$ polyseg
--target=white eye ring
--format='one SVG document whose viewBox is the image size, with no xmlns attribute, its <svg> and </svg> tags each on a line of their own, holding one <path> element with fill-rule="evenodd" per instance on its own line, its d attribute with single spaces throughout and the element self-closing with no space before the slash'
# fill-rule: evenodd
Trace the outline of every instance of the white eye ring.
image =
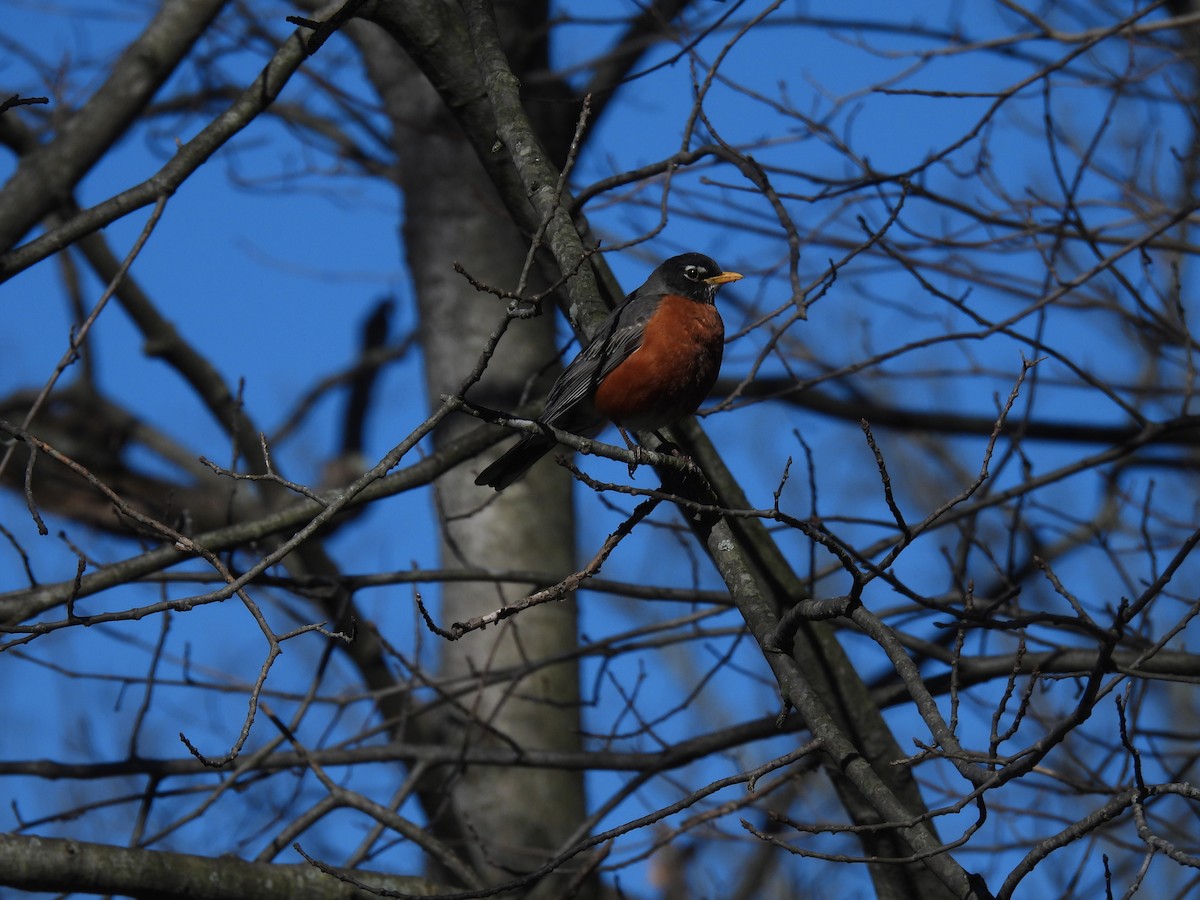
<svg viewBox="0 0 1200 900">
<path fill-rule="evenodd" d="M 685 277 L 692 281 L 696 281 L 700 280 L 700 267 L 693 265 L 689 265 L 684 267 L 683 273 Z"/>
</svg>

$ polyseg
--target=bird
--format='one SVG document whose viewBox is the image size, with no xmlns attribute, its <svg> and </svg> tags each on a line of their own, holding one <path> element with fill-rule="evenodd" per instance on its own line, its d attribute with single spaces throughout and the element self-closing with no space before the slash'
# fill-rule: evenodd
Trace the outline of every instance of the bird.
<svg viewBox="0 0 1200 900">
<path fill-rule="evenodd" d="M 550 389 L 539 423 L 584 437 L 596 437 L 610 420 L 623 430 L 657 431 L 694 412 L 715 385 L 721 363 L 724 343 L 724 324 L 714 302 L 718 286 L 743 278 L 738 272 L 725 271 L 709 256 L 692 252 L 668 258 L 608 316 L 592 341 L 568 364 Z M 557 445 L 555 439 L 546 433 L 529 433 L 478 475 L 474 484 L 502 491 L 523 476 L 543 456 Z"/>
</svg>

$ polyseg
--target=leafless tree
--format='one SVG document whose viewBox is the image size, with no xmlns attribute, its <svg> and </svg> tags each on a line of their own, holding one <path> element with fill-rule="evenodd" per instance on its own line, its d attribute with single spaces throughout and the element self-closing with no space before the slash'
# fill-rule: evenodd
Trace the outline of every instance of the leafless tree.
<svg viewBox="0 0 1200 900">
<path fill-rule="evenodd" d="M 116 6 L 6 4 L 0 245 L 3 375 L 0 403 L 0 665 L 10 707 L 0 755 L 11 811 L 0 839 L 0 884 L 15 889 L 153 897 L 827 897 L 1192 896 L 1197 889 L 1196 615 L 1200 607 L 1196 301 L 1190 284 L 1200 158 L 1200 12 L 1188 2 L 951 4 L 883 14 L 831 4 L 665 0 L 623 4 L 342 0 L 329 4 L 134 0 Z M 681 250 L 702 250 L 747 277 L 720 294 L 727 336 L 723 379 L 697 419 L 626 445 L 562 434 L 562 451 L 503 493 L 475 486 L 475 475 L 533 419 L 559 364 L 660 260 Z M 353 278 L 349 259 L 383 233 L 393 256 L 379 262 L 383 301 Z"/>
</svg>

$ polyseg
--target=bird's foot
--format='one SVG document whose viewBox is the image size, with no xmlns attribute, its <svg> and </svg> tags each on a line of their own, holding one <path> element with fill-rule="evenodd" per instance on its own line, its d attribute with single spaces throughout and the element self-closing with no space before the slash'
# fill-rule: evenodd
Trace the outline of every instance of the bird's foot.
<svg viewBox="0 0 1200 900">
<path fill-rule="evenodd" d="M 636 469 L 640 466 L 648 463 L 648 451 L 640 445 L 631 444 L 629 448 L 634 458 L 628 463 L 628 473 L 631 479 L 634 476 Z"/>
<path fill-rule="evenodd" d="M 670 455 L 683 463 L 686 472 L 693 475 L 697 475 L 701 474 L 701 469 L 695 461 L 678 446 L 672 444 L 670 447 Z"/>
</svg>

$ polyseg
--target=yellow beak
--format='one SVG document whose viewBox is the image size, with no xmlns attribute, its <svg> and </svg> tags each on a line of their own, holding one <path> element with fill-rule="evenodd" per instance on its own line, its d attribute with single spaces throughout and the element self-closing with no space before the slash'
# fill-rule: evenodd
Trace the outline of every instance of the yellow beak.
<svg viewBox="0 0 1200 900">
<path fill-rule="evenodd" d="M 739 273 L 733 272 L 723 272 L 723 273 L 704 279 L 705 283 L 711 285 L 718 285 L 739 280 L 745 277 Z"/>
</svg>

